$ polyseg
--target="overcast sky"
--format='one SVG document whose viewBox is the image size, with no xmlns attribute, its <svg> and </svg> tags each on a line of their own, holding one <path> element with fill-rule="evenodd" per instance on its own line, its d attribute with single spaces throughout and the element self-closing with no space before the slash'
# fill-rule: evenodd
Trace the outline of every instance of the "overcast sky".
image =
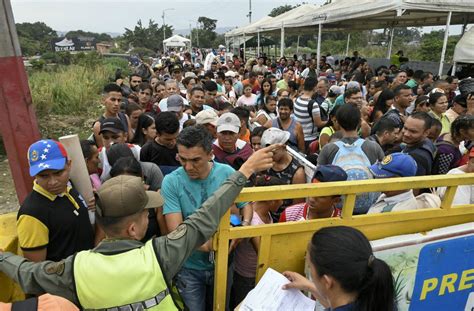
<svg viewBox="0 0 474 311">
<path fill-rule="evenodd" d="M 165 23 L 172 25 L 175 29 L 189 29 L 191 22 L 193 29 L 199 16 L 204 16 L 218 20 L 217 27 L 234 27 L 248 25 L 249 0 L 173 0 L 169 1 L 157 0 L 10 0 L 12 5 L 15 20 L 17 23 L 42 21 L 57 31 L 82 30 L 96 32 L 108 32 L 123 33 L 125 27 L 132 29 L 140 18 L 146 26 L 150 18 L 162 25 L 162 13 L 165 9 Z M 300 0 L 252 0 L 252 21 L 256 21 L 269 13 L 272 9 L 281 5 L 289 4 L 293 5 L 304 2 Z M 455 26 L 450 29 L 450 35 L 458 34 L 462 31 L 460 26 Z M 305 3 L 322 4 L 325 0 L 306 0 Z M 422 30 L 426 32 L 432 31 L 433 27 L 427 27 Z M 441 29 L 445 27 L 434 27 L 436 29 Z"/>
<path fill-rule="evenodd" d="M 15 21 L 16 23 L 41 21 L 56 30 L 62 31 L 82 29 L 86 31 L 101 32 L 124 32 L 124 27 L 132 28 L 140 18 L 147 25 L 150 18 L 162 25 L 162 10 L 174 8 L 165 12 L 165 22 L 172 25 L 176 29 L 188 29 L 191 22 L 195 28 L 196 21 L 201 15 L 218 20 L 217 27 L 234 27 L 248 24 L 249 0 L 221 0 L 217 1 L 205 0 L 174 0 L 170 1 L 156 0 L 68 0 L 11 0 Z M 252 21 L 256 21 L 266 15 L 275 7 L 286 4 L 297 4 L 303 2 L 294 0 L 252 0 Z M 316 4 L 322 4 L 324 0 L 305 1 Z"/>
</svg>

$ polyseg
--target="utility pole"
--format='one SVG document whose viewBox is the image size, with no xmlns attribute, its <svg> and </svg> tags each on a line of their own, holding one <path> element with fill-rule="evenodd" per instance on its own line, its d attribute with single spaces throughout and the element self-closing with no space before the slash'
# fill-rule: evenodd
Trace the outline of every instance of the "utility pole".
<svg viewBox="0 0 474 311">
<path fill-rule="evenodd" d="M 190 36 L 191 48 L 192 50 L 192 26 L 190 22 L 189 26 L 190 28 L 189 27 L 190 31 Z"/>
<path fill-rule="evenodd" d="M 165 22 L 165 12 L 170 10 L 174 10 L 174 8 L 167 8 L 166 10 L 165 8 L 162 12 L 163 29 L 163 53 L 165 53 L 165 45 L 164 40 L 166 39 Z"/>
<path fill-rule="evenodd" d="M 197 20 L 196 25 L 196 37 L 197 43 L 196 45 L 199 49 L 199 23 Z"/>
<path fill-rule="evenodd" d="M 249 17 L 249 24 L 252 23 L 252 0 L 249 0 L 249 12 L 247 16 Z"/>
</svg>

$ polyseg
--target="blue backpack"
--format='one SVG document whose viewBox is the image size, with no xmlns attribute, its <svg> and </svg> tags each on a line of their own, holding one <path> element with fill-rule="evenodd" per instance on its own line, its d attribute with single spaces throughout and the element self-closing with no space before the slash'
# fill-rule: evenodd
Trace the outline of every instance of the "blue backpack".
<svg viewBox="0 0 474 311">
<path fill-rule="evenodd" d="M 341 167 L 348 175 L 348 180 L 363 180 L 372 179 L 373 177 L 369 169 L 371 164 L 368 158 L 361 148 L 365 140 L 359 138 L 352 144 L 348 144 L 341 141 L 335 142 L 339 149 L 334 158 L 332 164 Z M 378 197 L 380 193 L 374 192 L 369 193 L 363 193 L 357 196 L 354 210 L 354 214 L 365 214 Z"/>
</svg>

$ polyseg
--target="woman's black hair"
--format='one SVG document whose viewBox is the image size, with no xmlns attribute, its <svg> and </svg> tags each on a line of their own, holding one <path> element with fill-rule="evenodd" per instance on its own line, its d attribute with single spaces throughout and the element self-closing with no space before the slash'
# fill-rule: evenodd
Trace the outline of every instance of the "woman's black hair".
<svg viewBox="0 0 474 311">
<path fill-rule="evenodd" d="M 429 105 L 428 104 L 429 97 L 425 95 L 421 95 L 420 97 L 419 95 L 415 101 L 414 105 L 414 110 L 417 111 L 418 106 L 419 106 L 423 104 Z"/>
<path fill-rule="evenodd" d="M 89 140 L 81 140 L 80 143 L 81 148 L 83 155 L 84 158 L 89 160 L 92 155 L 92 150 L 93 146 L 96 146 L 95 143 Z"/>
<path fill-rule="evenodd" d="M 273 85 L 271 79 L 267 78 L 263 80 L 261 84 L 261 91 L 257 99 L 257 106 L 258 104 L 260 109 L 266 109 L 264 108 L 263 108 L 266 102 L 266 98 L 268 95 L 272 95 L 274 90 L 273 89 Z M 263 91 L 263 84 L 265 83 L 269 83 L 270 85 L 270 87 L 269 94 L 265 94 Z"/>
<path fill-rule="evenodd" d="M 430 93 L 428 102 L 430 106 L 435 106 L 435 105 L 439 98 L 443 97 L 443 96 L 447 97 L 444 93 L 440 92 L 434 92 Z"/>
<path fill-rule="evenodd" d="M 332 121 L 333 117 L 335 117 L 338 110 L 338 109 L 342 106 L 338 105 L 334 107 L 329 114 L 328 119 L 326 126 L 327 127 L 333 126 L 334 124 L 333 119 Z"/>
<path fill-rule="evenodd" d="M 114 144 L 106 151 L 107 159 L 110 165 L 110 166 L 114 166 L 116 161 L 121 158 L 124 157 L 134 157 L 134 155 L 128 144 L 124 143 L 120 143 L 122 144 Z"/>
<path fill-rule="evenodd" d="M 374 311 L 391 311 L 395 310 L 395 298 L 394 281 L 389 267 L 384 261 L 374 257 L 371 246 L 367 238 L 358 230 L 352 227 L 340 226 L 326 227 L 315 232 L 311 240 L 309 250 L 311 263 L 313 264 L 319 277 L 325 275 L 333 277 L 339 284 L 344 291 L 348 293 L 357 293 L 357 298 L 355 302 L 355 310 Z"/>
<path fill-rule="evenodd" d="M 126 174 L 139 177 L 143 177 L 143 174 L 141 166 L 139 162 L 133 157 L 122 157 L 117 160 L 112 167 L 110 174 L 111 177 L 114 177 Z"/>
<path fill-rule="evenodd" d="M 136 144 L 137 145 L 142 146 L 147 142 L 146 139 L 144 132 L 143 134 L 143 129 L 146 129 L 152 125 L 155 121 L 155 119 L 149 115 L 145 113 L 142 113 L 139 117 L 137 123 L 137 127 L 133 138 L 131 141 L 132 144 Z"/>
<path fill-rule="evenodd" d="M 459 140 L 464 140 L 463 136 L 462 138 L 461 130 L 467 131 L 472 128 L 474 128 L 474 116 L 470 115 L 462 115 L 464 116 L 460 116 L 454 120 L 451 124 L 450 132 L 452 137 Z"/>
<path fill-rule="evenodd" d="M 370 122 L 374 122 L 375 115 L 377 111 L 381 111 L 383 115 L 384 114 L 389 110 L 389 109 L 386 104 L 387 101 L 395 98 L 394 92 L 393 91 L 389 89 L 384 89 L 380 94 L 374 106 L 373 112 L 370 116 Z"/>
<path fill-rule="evenodd" d="M 262 137 L 263 133 L 267 128 L 263 126 L 260 126 L 255 128 L 251 131 L 250 138 L 251 141 L 252 137 Z"/>
<path fill-rule="evenodd" d="M 261 104 L 259 108 L 263 110 L 267 113 L 269 114 L 274 112 L 269 111 L 266 105 L 268 102 L 273 100 L 273 101 L 277 102 L 277 98 L 271 95 L 269 95 L 265 97 L 265 99 L 264 103 Z"/>
</svg>

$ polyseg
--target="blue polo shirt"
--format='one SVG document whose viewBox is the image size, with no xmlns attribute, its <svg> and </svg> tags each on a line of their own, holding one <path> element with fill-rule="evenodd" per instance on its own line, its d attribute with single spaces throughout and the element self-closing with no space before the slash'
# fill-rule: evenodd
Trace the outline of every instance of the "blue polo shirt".
<svg viewBox="0 0 474 311">
<path fill-rule="evenodd" d="M 182 166 L 164 177 L 162 184 L 161 193 L 164 199 L 163 214 L 181 213 L 184 220 L 194 213 L 221 185 L 229 176 L 233 174 L 235 170 L 230 165 L 213 162 L 213 166 L 207 178 L 203 180 L 197 179 L 190 179 Z M 215 264 L 209 260 L 209 252 L 194 251 L 185 263 L 183 267 L 196 270 L 212 270 Z"/>
</svg>

